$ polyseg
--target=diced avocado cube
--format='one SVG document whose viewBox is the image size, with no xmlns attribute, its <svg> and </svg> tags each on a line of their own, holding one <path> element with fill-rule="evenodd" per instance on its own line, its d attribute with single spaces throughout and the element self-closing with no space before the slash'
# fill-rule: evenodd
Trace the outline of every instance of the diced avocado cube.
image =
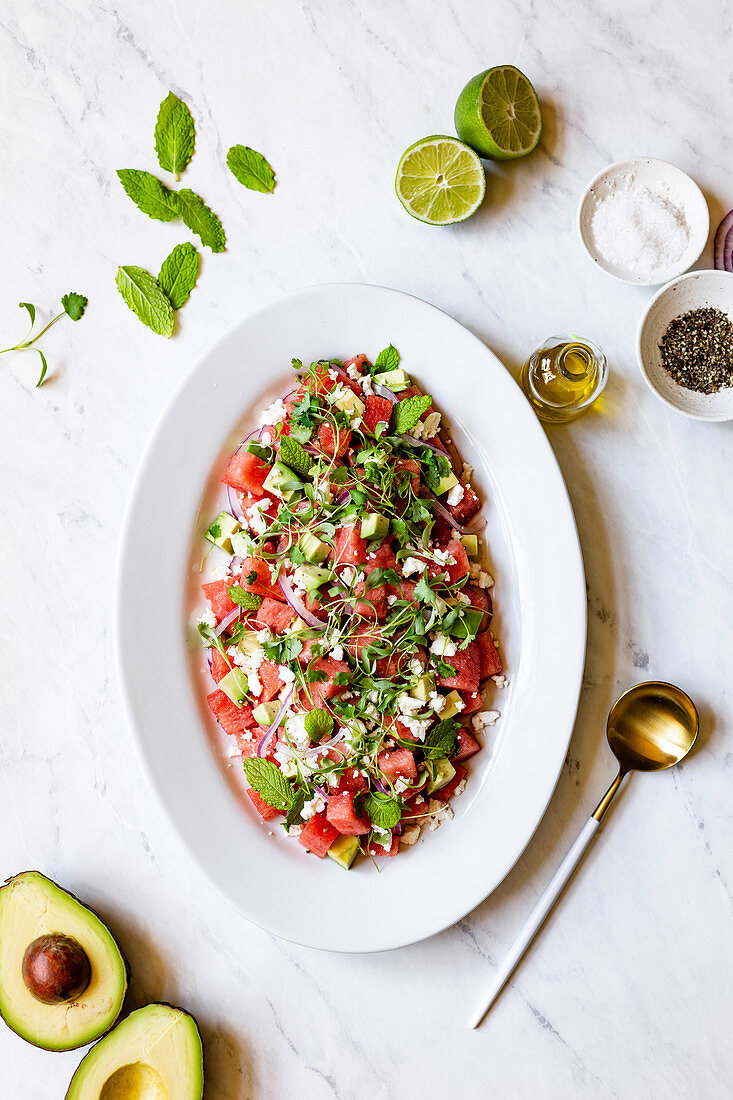
<svg viewBox="0 0 733 1100">
<path fill-rule="evenodd" d="M 413 686 L 410 690 L 410 696 L 424 702 L 428 699 L 429 694 L 434 690 L 435 686 L 434 677 L 428 673 L 424 673 L 418 678 Z"/>
<path fill-rule="evenodd" d="M 265 479 L 263 486 L 266 492 L 271 492 L 276 494 L 282 496 L 284 492 L 294 490 L 302 490 L 304 484 L 293 471 L 283 463 L 278 460 L 273 464 L 272 468 Z"/>
<path fill-rule="evenodd" d="M 218 688 L 226 694 L 235 705 L 239 706 L 247 696 L 248 688 L 248 683 L 247 678 L 243 671 L 239 668 L 234 668 L 219 681 Z"/>
<path fill-rule="evenodd" d="M 260 726 L 269 727 L 274 721 L 280 708 L 280 704 L 274 700 L 267 702 L 258 704 L 253 710 L 253 716 L 255 720 Z"/>
<path fill-rule="evenodd" d="M 453 764 L 446 758 L 441 758 L 437 760 L 426 762 L 430 773 L 430 780 L 427 787 L 427 793 L 432 794 L 445 787 L 456 774 Z"/>
<path fill-rule="evenodd" d="M 296 499 L 302 496 L 302 491 L 295 489 L 290 490 L 281 490 L 279 494 L 283 501 L 287 502 L 291 502 Z"/>
<path fill-rule="evenodd" d="M 351 868 L 359 851 L 359 840 L 357 836 L 349 836 L 343 835 L 336 838 L 327 853 L 330 858 L 334 860 L 338 865 L 347 870 Z"/>
<path fill-rule="evenodd" d="M 388 533 L 389 527 L 389 519 L 378 513 L 367 513 L 362 517 L 361 524 L 361 537 L 367 540 L 383 538 Z"/>
<path fill-rule="evenodd" d="M 312 564 L 305 564 L 299 567 L 299 572 L 303 579 L 307 591 L 314 591 L 322 584 L 331 579 L 332 575 L 331 571 Z"/>
<path fill-rule="evenodd" d="M 247 446 L 247 451 L 269 464 L 271 463 L 273 455 L 273 449 L 256 441 L 252 441 Z"/>
<path fill-rule="evenodd" d="M 435 496 L 441 496 L 448 492 L 458 484 L 458 479 L 452 471 L 447 475 L 440 478 L 435 488 Z"/>
<path fill-rule="evenodd" d="M 452 690 L 446 697 L 446 704 L 443 710 L 439 714 L 439 720 L 453 717 L 458 714 L 463 710 L 463 701 L 458 691 Z"/>
<path fill-rule="evenodd" d="M 206 531 L 206 538 L 214 544 L 222 548 L 226 553 L 231 554 L 233 553 L 231 538 L 232 534 L 238 529 L 239 525 L 238 521 L 227 512 L 221 512 Z"/>
<path fill-rule="evenodd" d="M 469 558 L 476 559 L 478 556 L 478 536 L 475 534 L 466 534 L 461 536 L 460 540 Z"/>
<path fill-rule="evenodd" d="M 326 558 L 330 550 L 330 546 L 326 543 L 322 541 L 310 531 L 306 531 L 301 537 L 298 544 L 301 551 L 308 562 L 318 564 Z"/>
<path fill-rule="evenodd" d="M 373 380 L 376 384 L 384 386 L 390 389 L 394 392 L 399 392 L 404 389 L 408 388 L 411 383 L 411 379 L 402 368 L 396 368 L 389 371 L 376 373 Z"/>
<path fill-rule="evenodd" d="M 365 410 L 365 403 L 349 389 L 345 394 L 334 401 L 334 405 L 346 413 L 351 417 L 356 416 L 362 416 Z"/>
<path fill-rule="evenodd" d="M 472 607 L 465 607 L 462 614 L 462 618 L 458 619 L 449 630 L 449 634 L 453 637 L 463 639 L 470 636 L 473 637 L 480 632 L 483 623 L 485 613 L 480 609 Z"/>
<path fill-rule="evenodd" d="M 242 557 L 246 557 L 251 555 L 254 548 L 253 540 L 247 531 L 235 531 L 231 536 L 231 540 L 232 550 L 234 554 Z"/>
<path fill-rule="evenodd" d="M 242 636 L 238 643 L 239 648 L 243 654 L 255 654 L 260 647 L 260 642 L 255 632 L 249 631 Z"/>
</svg>

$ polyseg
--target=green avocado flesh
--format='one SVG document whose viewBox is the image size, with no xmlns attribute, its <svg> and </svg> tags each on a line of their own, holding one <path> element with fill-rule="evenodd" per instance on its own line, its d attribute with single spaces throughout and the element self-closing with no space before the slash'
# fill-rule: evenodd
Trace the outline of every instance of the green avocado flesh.
<svg viewBox="0 0 733 1100">
<path fill-rule="evenodd" d="M 132 1013 L 89 1051 L 80 1064 L 71 1081 L 65 1100 L 202 1100 L 204 1079 L 202 1042 L 195 1019 L 181 1009 L 165 1004 L 151 1004 Z"/>
<path fill-rule="evenodd" d="M 94 1041 L 114 1024 L 121 1010 L 128 983 L 127 965 L 113 936 L 96 914 L 59 886 L 38 872 L 28 871 L 11 878 L 0 890 L 0 1014 L 10 1028 L 26 1041 L 42 1048 L 55 1051 L 70 1050 Z M 30 992 L 24 981 L 22 967 L 26 950 L 38 937 L 59 933 L 76 941 L 88 956 L 92 979 L 76 1000 L 53 1004 L 43 1003 Z"/>
</svg>

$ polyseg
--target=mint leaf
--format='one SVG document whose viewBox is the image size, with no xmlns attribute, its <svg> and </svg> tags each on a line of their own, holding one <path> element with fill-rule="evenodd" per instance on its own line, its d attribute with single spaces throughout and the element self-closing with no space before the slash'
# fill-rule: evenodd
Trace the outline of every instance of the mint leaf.
<svg viewBox="0 0 733 1100">
<path fill-rule="evenodd" d="M 154 219 L 164 221 L 175 221 L 181 216 L 178 206 L 176 193 L 167 188 L 163 183 L 147 171 L 131 169 L 117 170 L 118 177 L 126 193 L 142 212 Z"/>
<path fill-rule="evenodd" d="M 227 165 L 237 180 L 246 187 L 256 191 L 268 193 L 273 192 L 275 185 L 275 175 L 268 161 L 259 153 L 245 145 L 234 145 L 229 150 L 227 156 Z"/>
<path fill-rule="evenodd" d="M 231 599 L 234 603 L 246 610 L 258 610 L 263 601 L 262 596 L 256 594 L 248 591 L 238 585 L 228 586 L 228 592 Z"/>
<path fill-rule="evenodd" d="M 158 282 L 161 288 L 170 300 L 173 310 L 178 310 L 186 303 L 195 284 L 198 276 L 200 259 L 198 251 L 189 241 L 176 246 L 170 254 L 164 261 L 158 278 Z"/>
<path fill-rule="evenodd" d="M 423 747 L 425 759 L 430 760 L 447 757 L 452 754 L 456 746 L 456 733 L 459 723 L 454 719 L 444 719 L 436 724 L 426 735 Z"/>
<path fill-rule="evenodd" d="M 174 319 L 172 306 L 155 279 L 149 272 L 139 266 L 120 266 L 116 278 L 116 285 L 127 305 L 138 317 L 141 321 L 157 334 L 168 338 L 173 335 Z"/>
<path fill-rule="evenodd" d="M 174 174 L 177 181 L 179 174 L 185 170 L 194 152 L 195 140 L 195 125 L 188 106 L 170 91 L 160 106 L 154 132 L 156 153 L 161 168 Z"/>
<path fill-rule="evenodd" d="M 268 804 L 282 813 L 286 813 L 290 808 L 293 802 L 294 794 L 293 789 L 276 764 L 268 760 L 256 757 L 243 759 L 243 766 L 246 778 L 250 785 Z"/>
<path fill-rule="evenodd" d="M 306 714 L 304 722 L 305 731 L 313 741 L 320 742 L 332 734 L 334 726 L 334 719 L 329 713 L 321 709 L 315 708 Z"/>
<path fill-rule="evenodd" d="M 88 302 L 87 298 L 75 292 L 69 292 L 61 298 L 62 306 L 66 314 L 74 321 L 78 321 L 82 317 Z"/>
<path fill-rule="evenodd" d="M 298 475 L 304 477 L 308 476 L 314 464 L 313 460 L 298 441 L 286 435 L 281 438 L 279 457 L 282 462 Z"/>
<path fill-rule="evenodd" d="M 428 395 L 420 395 L 411 398 L 407 398 L 396 404 L 394 411 L 394 433 L 399 434 L 409 433 L 416 426 L 422 415 L 432 405 L 432 398 Z"/>
<path fill-rule="evenodd" d="M 382 372 L 395 369 L 399 366 L 400 356 L 396 348 L 391 343 L 388 347 L 379 352 L 373 366 L 373 371 L 377 371 Z"/>
<path fill-rule="evenodd" d="M 214 252 L 225 251 L 226 237 L 219 218 L 214 213 L 203 201 L 199 195 L 187 188 L 177 192 L 173 192 L 178 211 L 186 226 L 193 232 L 199 236 L 204 246 L 208 247 Z"/>
<path fill-rule="evenodd" d="M 364 803 L 364 808 L 373 825 L 383 829 L 391 829 L 397 825 L 401 818 L 401 803 L 398 798 L 377 794 L 369 794 Z"/>
<path fill-rule="evenodd" d="M 306 791 L 302 788 L 294 794 L 293 800 L 288 811 L 283 827 L 287 830 L 294 825 L 303 823 L 302 812 L 306 799 Z"/>
</svg>

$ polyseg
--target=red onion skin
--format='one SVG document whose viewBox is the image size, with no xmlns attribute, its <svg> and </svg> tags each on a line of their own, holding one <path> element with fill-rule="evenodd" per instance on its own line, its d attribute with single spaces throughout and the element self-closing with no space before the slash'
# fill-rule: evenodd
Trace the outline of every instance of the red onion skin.
<svg viewBox="0 0 733 1100">
<path fill-rule="evenodd" d="M 460 525 L 455 519 L 447 508 L 432 494 L 430 498 L 433 502 L 438 512 L 454 530 L 461 534 L 476 534 L 483 529 L 486 523 L 485 517 L 481 519 L 480 523 L 472 527 Z"/>
<path fill-rule="evenodd" d="M 730 210 L 725 216 L 720 223 L 716 232 L 714 240 L 714 267 L 718 270 L 733 270 L 730 267 L 726 268 L 725 263 L 725 251 L 726 245 L 730 232 L 733 228 L 733 210 Z M 729 261 L 731 258 L 731 253 L 733 250 L 733 241 L 729 250 Z"/>
<path fill-rule="evenodd" d="M 733 225 L 727 234 L 725 240 L 723 252 L 723 269 L 727 272 L 733 273 Z"/>
<path fill-rule="evenodd" d="M 290 584 L 284 577 L 280 577 L 278 583 L 287 603 L 298 614 L 300 618 L 310 626 L 315 629 L 324 627 L 326 624 L 310 612 L 305 605 L 295 593 Z"/>
<path fill-rule="evenodd" d="M 237 491 L 232 487 L 228 485 L 226 487 L 226 494 L 228 505 L 233 516 L 241 522 L 246 522 L 246 517 L 237 498 Z"/>
<path fill-rule="evenodd" d="M 257 756 L 262 757 L 265 755 L 267 743 L 272 735 L 279 725 L 283 715 L 295 691 L 295 687 L 293 687 L 281 705 L 274 720 L 261 739 L 257 751 Z"/>
<path fill-rule="evenodd" d="M 241 608 L 237 607 L 227 615 L 217 627 L 214 632 L 216 637 L 220 637 L 224 630 L 239 617 Z"/>
<path fill-rule="evenodd" d="M 373 390 L 376 395 L 390 400 L 393 404 L 397 403 L 397 396 L 392 390 L 379 384 L 373 384 Z"/>
</svg>

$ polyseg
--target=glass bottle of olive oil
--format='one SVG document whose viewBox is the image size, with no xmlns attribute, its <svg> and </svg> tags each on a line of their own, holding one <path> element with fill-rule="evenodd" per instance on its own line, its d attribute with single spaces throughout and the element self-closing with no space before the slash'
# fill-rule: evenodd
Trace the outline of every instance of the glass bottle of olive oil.
<svg viewBox="0 0 733 1100">
<path fill-rule="evenodd" d="M 548 422 L 561 423 L 573 420 L 588 408 L 600 395 L 606 385 L 608 369 L 605 355 L 601 349 L 586 338 L 572 335 L 551 337 L 532 353 L 521 369 L 519 381 L 527 397 L 540 418 Z"/>
</svg>

